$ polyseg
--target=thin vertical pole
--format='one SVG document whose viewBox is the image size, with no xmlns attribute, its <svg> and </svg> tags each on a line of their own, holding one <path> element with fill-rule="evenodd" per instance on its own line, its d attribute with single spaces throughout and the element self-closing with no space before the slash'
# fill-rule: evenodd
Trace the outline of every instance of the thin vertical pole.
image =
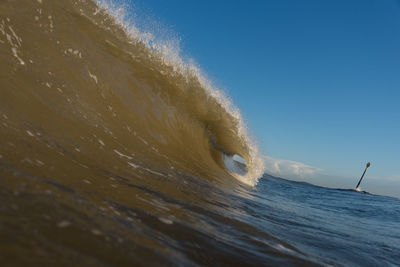
<svg viewBox="0 0 400 267">
<path fill-rule="evenodd" d="M 356 187 L 356 190 L 358 188 L 367 170 L 370 166 L 370 162 L 368 162 L 364 171 Z"/>
</svg>

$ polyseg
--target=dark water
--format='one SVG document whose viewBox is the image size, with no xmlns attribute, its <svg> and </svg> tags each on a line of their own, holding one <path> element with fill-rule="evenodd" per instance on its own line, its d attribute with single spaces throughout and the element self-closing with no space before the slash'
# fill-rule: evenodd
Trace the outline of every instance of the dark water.
<svg viewBox="0 0 400 267">
<path fill-rule="evenodd" d="M 114 11 L 89 0 L 1 0 L 0 5 L 0 266 L 205 266 L 247 265 L 252 266 L 306 266 L 310 265 L 393 266 L 400 262 L 400 203 L 398 199 L 367 194 L 346 190 L 333 190 L 271 177 L 263 174 L 263 157 L 259 155 L 256 145 L 249 139 L 240 114 L 220 92 L 209 83 L 195 66 L 185 63 L 165 45 L 152 41 L 150 37 L 110 15 Z"/>
<path fill-rule="evenodd" d="M 264 175 L 255 189 L 237 184 L 227 190 L 185 175 L 184 181 L 174 182 L 176 193 L 172 196 L 165 187 L 155 190 L 126 181 L 124 177 L 116 177 L 121 190 L 131 191 L 131 205 L 104 198 L 94 201 L 75 191 L 60 185 L 52 184 L 52 193 L 39 193 L 38 187 L 29 189 L 28 183 L 12 192 L 1 186 L 1 262 L 2 266 L 20 266 L 27 264 L 50 266 L 95 265 L 103 266 L 156 265 L 183 265 L 187 266 L 208 265 L 218 266 L 233 265 L 262 266 L 304 266 L 323 265 L 346 266 L 398 266 L 400 259 L 400 199 L 361 193 L 352 191 L 323 188 Z M 58 192 L 63 192 L 64 198 L 60 201 Z"/>
</svg>

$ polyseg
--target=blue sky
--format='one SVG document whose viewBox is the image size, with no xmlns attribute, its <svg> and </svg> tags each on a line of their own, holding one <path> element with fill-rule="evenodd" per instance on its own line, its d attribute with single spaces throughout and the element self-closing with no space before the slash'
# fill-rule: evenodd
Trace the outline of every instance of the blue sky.
<svg viewBox="0 0 400 267">
<path fill-rule="evenodd" d="M 251 132 L 259 143 L 262 153 L 269 156 L 270 162 L 280 158 L 281 169 L 289 169 L 295 161 L 307 170 L 302 176 L 294 171 L 293 179 L 307 180 L 307 176 L 315 175 L 313 183 L 334 186 L 328 177 L 339 177 L 337 187 L 347 186 L 356 182 L 367 161 L 371 161 L 372 165 L 367 174 L 365 183 L 368 190 L 368 178 L 388 185 L 378 192 L 400 195 L 400 2 L 393 0 L 348 0 L 320 1 L 316 0 L 232 1 L 134 0 L 131 6 L 138 20 L 158 34 L 181 39 L 181 47 L 185 55 L 194 59 L 215 84 L 231 97 L 235 105 L 239 107 Z M 306 172 L 312 169 L 312 175 Z"/>
</svg>

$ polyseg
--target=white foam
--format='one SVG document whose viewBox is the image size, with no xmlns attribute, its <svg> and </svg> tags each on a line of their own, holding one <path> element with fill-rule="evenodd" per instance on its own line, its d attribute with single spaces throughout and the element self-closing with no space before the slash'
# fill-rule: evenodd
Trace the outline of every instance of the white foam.
<svg viewBox="0 0 400 267">
<path fill-rule="evenodd" d="M 102 235 L 102 232 L 96 229 L 92 229 L 91 232 L 93 235 Z"/>
<path fill-rule="evenodd" d="M 135 168 L 135 169 L 139 167 L 139 166 L 133 163 L 129 162 L 128 163 L 131 167 Z"/>
<path fill-rule="evenodd" d="M 89 167 L 83 164 L 78 164 L 82 167 L 88 169 Z"/>
<path fill-rule="evenodd" d="M 91 78 L 95 81 L 96 85 L 98 83 L 98 79 L 96 75 L 92 74 L 88 69 L 88 71 L 90 78 Z"/>
<path fill-rule="evenodd" d="M 145 170 L 151 173 L 161 176 L 165 177 L 165 175 L 161 173 L 157 172 L 147 168 L 142 168 Z"/>
<path fill-rule="evenodd" d="M 148 142 L 141 137 L 139 135 L 138 137 L 144 144 L 148 145 Z M 136 135 L 136 134 L 135 133 L 135 135 Z"/>
<path fill-rule="evenodd" d="M 14 31 L 11 26 L 8 26 L 8 27 L 14 38 L 17 42 L 18 46 L 21 47 L 22 43 L 22 39 L 19 37 L 17 35 Z"/>
<path fill-rule="evenodd" d="M 133 158 L 122 153 L 115 149 L 114 148 L 114 152 L 120 156 L 120 157 L 129 159 L 130 160 L 134 159 Z"/>
<path fill-rule="evenodd" d="M 84 179 L 83 182 L 85 182 L 86 184 L 90 184 L 92 183 L 88 180 Z"/>
<path fill-rule="evenodd" d="M 98 139 L 98 142 L 103 146 L 105 146 L 105 143 L 100 139 Z"/>
<path fill-rule="evenodd" d="M 169 225 L 173 224 L 173 221 L 167 218 L 163 217 L 159 217 L 158 219 L 162 222 Z"/>
<path fill-rule="evenodd" d="M 68 221 L 65 220 L 60 222 L 56 225 L 58 226 L 56 227 L 63 228 L 70 226 L 72 224 Z"/>
<path fill-rule="evenodd" d="M 15 57 L 16 57 L 21 65 L 25 65 L 25 63 L 18 55 L 17 49 L 14 47 L 11 48 L 11 49 L 14 56 Z"/>
</svg>

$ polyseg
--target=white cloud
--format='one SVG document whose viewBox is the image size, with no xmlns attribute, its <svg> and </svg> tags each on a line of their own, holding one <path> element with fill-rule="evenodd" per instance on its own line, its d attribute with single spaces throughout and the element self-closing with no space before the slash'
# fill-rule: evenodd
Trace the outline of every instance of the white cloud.
<svg viewBox="0 0 400 267">
<path fill-rule="evenodd" d="M 400 175 L 393 175 L 387 178 L 389 179 L 386 180 L 393 181 L 400 181 Z"/>
<path fill-rule="evenodd" d="M 307 165 L 303 163 L 289 160 L 277 159 L 268 156 L 264 156 L 266 169 L 266 172 L 276 176 L 279 176 L 285 178 L 298 179 L 302 179 L 307 178 L 313 175 L 317 172 L 321 172 L 321 169 Z"/>
<path fill-rule="evenodd" d="M 292 180 L 298 181 L 302 181 L 310 183 L 316 185 L 334 188 L 353 188 L 354 184 L 359 180 L 349 177 L 345 177 L 329 174 L 324 173 L 322 169 L 305 164 L 300 162 L 289 160 L 279 159 L 273 158 L 269 156 L 264 156 L 264 158 L 266 169 L 266 173 L 279 177 Z"/>
</svg>

